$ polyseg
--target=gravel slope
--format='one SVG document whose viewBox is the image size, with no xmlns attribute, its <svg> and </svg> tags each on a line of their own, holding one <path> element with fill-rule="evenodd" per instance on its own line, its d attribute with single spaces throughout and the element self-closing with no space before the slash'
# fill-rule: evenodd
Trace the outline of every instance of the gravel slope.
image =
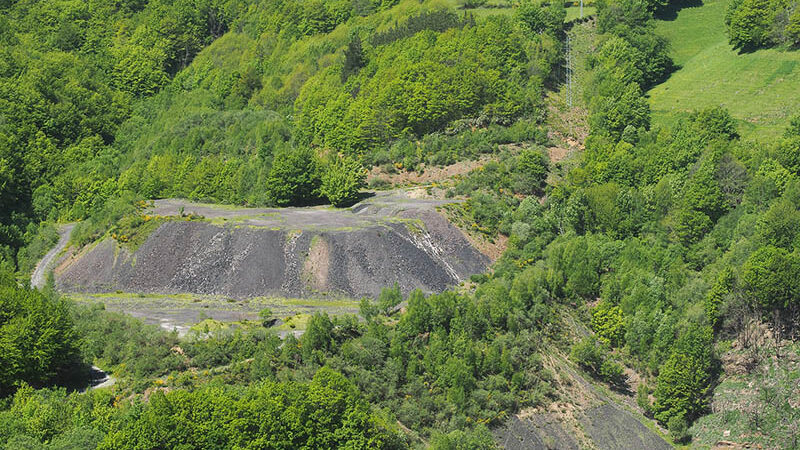
<svg viewBox="0 0 800 450">
<path fill-rule="evenodd" d="M 164 216 L 193 213 L 206 217 L 205 221 L 172 220 L 164 223 L 133 253 L 108 238 L 60 266 L 56 286 L 67 292 L 85 292 L 194 293 L 246 298 L 268 296 L 307 297 L 330 293 L 349 297 L 376 296 L 382 288 L 397 283 L 404 294 L 416 288 L 428 292 L 439 292 L 485 270 L 490 260 L 470 245 L 462 233 L 434 209 L 445 201 L 412 199 L 397 191 L 380 194 L 348 209 L 340 210 L 322 207 L 309 208 L 257 209 L 218 207 L 175 200 L 157 201 L 149 213 Z"/>
</svg>

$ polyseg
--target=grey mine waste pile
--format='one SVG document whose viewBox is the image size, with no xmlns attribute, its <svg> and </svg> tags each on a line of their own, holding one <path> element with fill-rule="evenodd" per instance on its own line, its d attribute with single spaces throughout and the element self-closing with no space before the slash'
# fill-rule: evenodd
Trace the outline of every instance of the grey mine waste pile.
<svg viewBox="0 0 800 450">
<path fill-rule="evenodd" d="M 486 269 L 489 259 L 474 248 L 461 232 L 435 210 L 445 201 L 410 198 L 403 190 L 379 194 L 348 209 L 338 210 L 326 207 L 269 209 L 237 208 L 199 204 L 173 199 L 156 201 L 149 214 L 176 218 L 161 225 L 133 252 L 109 238 L 64 256 L 55 269 L 57 288 L 67 292 L 124 292 L 168 294 L 181 293 L 221 295 L 239 298 L 269 296 L 306 297 L 324 293 L 356 297 L 377 295 L 382 288 L 397 283 L 404 293 L 418 288 L 427 292 L 438 292 Z M 204 216 L 203 220 L 178 220 L 181 213 Z"/>
</svg>

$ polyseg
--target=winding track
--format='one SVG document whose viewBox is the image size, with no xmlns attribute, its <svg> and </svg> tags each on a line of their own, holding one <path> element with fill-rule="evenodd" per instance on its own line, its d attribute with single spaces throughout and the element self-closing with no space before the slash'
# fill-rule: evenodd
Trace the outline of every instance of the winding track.
<svg viewBox="0 0 800 450">
<path fill-rule="evenodd" d="M 46 275 L 49 267 L 55 258 L 67 246 L 72 231 L 76 223 L 69 223 L 61 227 L 59 231 L 60 238 L 56 246 L 49 251 L 38 263 L 31 277 L 31 287 L 41 289 L 46 283 Z M 116 378 L 108 374 L 98 367 L 93 365 L 92 370 L 93 379 L 91 380 L 90 385 L 87 389 L 98 389 L 112 386 L 116 382 Z"/>
<path fill-rule="evenodd" d="M 71 233 L 75 225 L 73 222 L 62 226 L 59 232 L 60 237 L 58 242 L 54 248 L 52 249 L 40 260 L 32 274 L 31 279 L 31 287 L 40 288 L 44 287 L 46 283 L 46 275 L 49 267 L 55 258 L 66 246 L 68 244 Z"/>
</svg>

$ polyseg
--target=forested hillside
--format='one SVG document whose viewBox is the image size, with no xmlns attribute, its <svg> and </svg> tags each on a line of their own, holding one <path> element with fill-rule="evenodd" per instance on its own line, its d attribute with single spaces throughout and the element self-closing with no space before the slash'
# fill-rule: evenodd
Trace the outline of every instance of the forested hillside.
<svg viewBox="0 0 800 450">
<path fill-rule="evenodd" d="M 489 150 L 492 144 L 528 139 L 536 125 L 524 123 L 509 136 L 487 136 L 466 147 L 457 132 L 471 126 L 510 125 L 519 119 L 534 120 L 542 116 L 542 86 L 558 56 L 558 42 L 553 36 L 563 19 L 563 9 L 551 11 L 527 25 L 506 17 L 490 17 L 477 23 L 470 13 L 453 11 L 438 2 L 279 2 L 275 1 L 179 2 L 88 3 L 64 1 L 22 2 L 4 5 L 2 33 L 2 176 L 2 239 L 7 258 L 32 239 L 32 225 L 46 219 L 67 221 L 109 215 L 120 195 L 147 198 L 174 196 L 250 205 L 276 205 L 351 202 L 364 181 L 360 166 L 402 161 L 409 169 L 423 161 L 441 164 Z M 528 26 L 545 27 L 530 34 Z M 475 121 L 458 126 L 459 118 Z"/>
<path fill-rule="evenodd" d="M 653 117 L 646 91 L 664 82 L 677 68 L 654 17 L 683 6 L 660 1 L 598 0 L 596 17 L 564 24 L 563 5 L 528 1 L 482 9 L 480 15 L 436 1 L 369 2 L 243 1 L 189 7 L 179 2 L 139 2 L 129 5 L 52 1 L 4 3 L 0 97 L 0 162 L 4 257 L 0 262 L 0 396 L 0 439 L 7 448 L 495 448 L 502 428 L 556 411 L 573 414 L 560 423 L 578 446 L 604 448 L 604 442 L 581 424 L 588 407 L 580 389 L 603 392 L 609 404 L 668 434 L 670 444 L 712 445 L 720 440 L 796 449 L 800 438 L 796 380 L 800 307 L 800 117 L 791 118 L 777 136 L 758 141 L 743 139 L 733 111 L 711 105 L 666 122 Z M 41 292 L 19 287 L 14 276 L 55 238 L 40 221 L 79 221 L 72 240 L 87 245 L 120 226 L 136 228 L 145 222 L 138 200 L 172 196 L 248 205 L 350 204 L 364 185 L 364 167 L 378 166 L 389 171 L 421 170 L 484 155 L 491 160 L 439 187 L 464 202 L 448 207 L 452 218 L 489 239 L 506 240 L 507 249 L 488 272 L 453 290 L 428 295 L 387 287 L 376 299 L 361 299 L 359 315 L 312 314 L 302 335 L 275 333 L 276 316 L 265 309 L 260 322 L 237 327 L 206 328 L 183 338 L 124 315 L 63 301 L 50 285 Z M 566 34 L 591 40 L 592 51 L 579 58 L 583 97 L 572 108 L 558 103 Z M 568 159 L 548 157 L 541 146 L 559 144 L 547 126 L 559 111 L 585 117 L 589 133 Z M 71 393 L 61 386 L 78 383 L 90 364 L 101 365 L 117 378 L 114 387 Z M 659 431 L 647 431 L 660 444 Z"/>
</svg>

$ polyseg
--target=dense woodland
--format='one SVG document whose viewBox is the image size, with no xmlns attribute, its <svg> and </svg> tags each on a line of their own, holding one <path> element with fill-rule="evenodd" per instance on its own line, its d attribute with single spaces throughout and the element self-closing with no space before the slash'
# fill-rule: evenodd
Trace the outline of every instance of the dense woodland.
<svg viewBox="0 0 800 450">
<path fill-rule="evenodd" d="M 0 439 L 9 448 L 405 448 L 493 448 L 492 430 L 520 409 L 555 402 L 554 375 L 540 356 L 557 350 L 590 375 L 612 387 L 625 387 L 624 367 L 634 368 L 644 379 L 635 397 L 642 411 L 668 430 L 674 442 L 687 442 L 690 423 L 708 412 L 708 398 L 720 373 L 719 346 L 739 337 L 751 319 L 764 323 L 777 338 L 796 339 L 800 313 L 800 117 L 774 142 L 742 141 L 730 113 L 720 108 L 698 111 L 670 128 L 653 123 L 644 91 L 664 79 L 673 68 L 666 41 L 653 33 L 653 15 L 668 4 L 633 0 L 598 1 L 597 50 L 586 64 L 591 76 L 584 91 L 590 129 L 583 154 L 573 165 L 551 164 L 541 147 L 547 143 L 545 93 L 556 86 L 564 36 L 562 6 L 522 1 L 511 14 L 479 18 L 437 2 L 305 1 L 118 2 L 49 0 L 0 2 L 0 244 L 4 245 L 0 268 Z M 488 236 L 507 235 L 508 248 L 489 274 L 474 277 L 475 290 L 429 295 L 386 289 L 377 300 L 363 299 L 359 316 L 313 315 L 303 336 L 280 339 L 266 327 L 227 329 L 186 340 L 122 315 L 68 303 L 49 287 L 41 292 L 18 286 L 15 272 L 26 274 L 57 237 L 48 222 L 80 220 L 72 240 L 87 244 L 136 211 L 137 200 L 171 196 L 250 205 L 349 204 L 364 184 L 364 166 L 414 169 L 486 155 L 498 157 L 451 186 L 449 195 L 470 195 L 457 212 Z M 789 404 L 769 429 L 778 447 L 797 446 L 800 411 Z M 93 363 L 112 369 L 119 381 L 115 390 L 74 391 Z M 594 334 L 579 340 L 565 333 L 567 317 L 581 317 Z M 731 29 L 747 4 L 732 2 Z M 521 150 L 498 149 L 506 143 L 522 143 Z M 406 299 L 404 313 L 392 313 Z"/>
</svg>

